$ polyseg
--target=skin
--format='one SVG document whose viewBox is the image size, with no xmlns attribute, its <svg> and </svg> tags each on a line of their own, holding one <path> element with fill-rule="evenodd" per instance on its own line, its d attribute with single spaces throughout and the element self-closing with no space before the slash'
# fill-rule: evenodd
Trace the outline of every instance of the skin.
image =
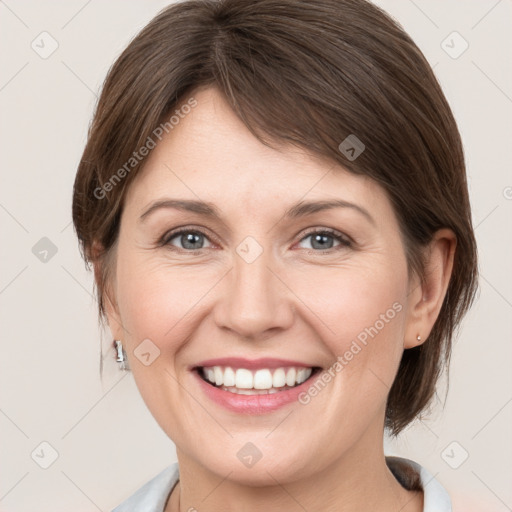
<svg viewBox="0 0 512 512">
<path fill-rule="evenodd" d="M 386 466 L 383 450 L 383 429 L 386 399 L 403 351 L 426 340 L 440 310 L 452 269 L 455 239 L 450 229 L 439 230 L 429 248 L 425 280 L 409 275 L 396 215 L 384 190 L 370 179 L 351 174 L 339 166 L 292 146 L 277 146 L 275 150 L 260 143 L 245 127 L 214 88 L 195 91 L 197 106 L 152 150 L 147 163 L 128 190 L 115 252 L 114 271 L 107 291 L 107 316 L 114 339 L 122 339 L 139 392 L 160 426 L 175 443 L 181 476 L 166 506 L 166 512 L 186 511 L 193 507 L 202 512 L 243 510 L 272 512 L 312 510 L 352 512 L 364 510 L 415 512 L 423 510 L 423 493 L 404 490 Z M 297 360 L 327 369 L 348 350 L 359 333 L 373 324 L 397 302 L 403 307 L 308 404 L 293 403 L 271 413 L 249 416 L 228 411 L 205 396 L 188 367 L 214 357 L 273 357 Z M 210 201 L 221 211 L 221 220 L 168 208 L 159 208 L 141 220 L 141 216 L 157 199 L 172 198 Z M 285 210 L 299 201 L 342 199 L 366 209 L 372 221 L 353 207 L 336 208 L 293 219 L 283 217 Z M 132 352 L 148 337 L 160 349 L 160 355 L 147 367 Z M 250 235 L 264 251 L 250 264 L 236 253 L 237 246 Z M 167 245 L 157 243 L 167 232 L 182 227 L 203 231 L 193 251 L 184 236 L 167 237 Z M 262 452 L 262 459 L 249 469 L 235 455 L 249 441 Z M 332 236 L 320 247 L 306 230 L 321 233 L 324 228 L 335 229 L 353 242 L 349 247 Z"/>
</svg>

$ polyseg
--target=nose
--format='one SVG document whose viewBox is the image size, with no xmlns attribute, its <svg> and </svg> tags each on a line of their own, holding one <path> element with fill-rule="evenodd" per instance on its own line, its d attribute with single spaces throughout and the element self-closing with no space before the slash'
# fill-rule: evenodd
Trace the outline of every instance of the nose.
<svg viewBox="0 0 512 512">
<path fill-rule="evenodd" d="M 293 295 L 283 279 L 273 267 L 269 251 L 264 251 L 254 261 L 248 262 L 238 254 L 234 254 L 234 262 L 232 270 L 226 276 L 222 296 L 216 305 L 215 316 L 216 324 L 222 329 L 231 331 L 239 337 L 253 341 L 264 339 L 290 327 L 294 317 Z"/>
</svg>

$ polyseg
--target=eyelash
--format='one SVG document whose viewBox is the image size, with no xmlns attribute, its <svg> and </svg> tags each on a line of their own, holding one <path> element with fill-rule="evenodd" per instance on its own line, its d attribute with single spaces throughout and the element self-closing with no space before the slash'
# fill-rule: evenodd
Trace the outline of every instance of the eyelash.
<svg viewBox="0 0 512 512">
<path fill-rule="evenodd" d="M 336 230 L 329 228 L 324 228 L 320 229 L 314 228 L 303 234 L 299 241 L 300 242 L 312 235 L 319 234 L 326 234 L 333 237 L 340 242 L 339 246 L 323 250 L 307 249 L 308 251 L 312 251 L 321 254 L 330 254 L 339 250 L 353 247 L 353 242 L 349 237 Z M 182 234 L 198 234 L 203 236 L 211 242 L 209 236 L 201 230 L 186 227 L 178 230 L 166 233 L 160 240 L 158 244 L 160 246 L 167 246 L 173 250 L 183 253 L 196 253 L 204 249 L 184 249 L 172 246 L 170 241 Z"/>
</svg>

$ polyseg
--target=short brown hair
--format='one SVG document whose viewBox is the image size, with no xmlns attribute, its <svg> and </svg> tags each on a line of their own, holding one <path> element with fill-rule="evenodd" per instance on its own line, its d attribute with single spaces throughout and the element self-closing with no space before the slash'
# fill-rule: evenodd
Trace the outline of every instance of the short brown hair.
<svg viewBox="0 0 512 512">
<path fill-rule="evenodd" d="M 439 228 L 448 227 L 454 231 L 457 241 L 453 271 L 443 306 L 427 341 L 418 347 L 405 350 L 387 402 L 386 426 L 395 435 L 430 404 L 439 374 L 449 361 L 453 334 L 473 300 L 477 287 L 477 253 L 471 218 L 462 144 L 454 117 L 429 64 L 413 41 L 389 15 L 366 0 L 186 0 L 166 7 L 132 41 L 111 67 L 102 89 L 74 185 L 73 220 L 85 261 L 99 264 L 102 271 L 96 278 L 100 318 L 104 318 L 104 293 L 112 265 L 107 262 L 117 238 L 125 193 L 137 173 L 143 168 L 144 160 L 112 187 L 103 188 L 180 103 L 200 87 L 217 87 L 242 121 L 259 140 L 272 148 L 272 140 L 292 144 L 330 159 L 351 172 L 370 177 L 385 189 L 400 223 L 409 269 L 423 276 L 422 250 Z M 339 149 L 340 143 L 353 133 L 366 147 L 357 159 L 350 159 Z M 96 242 L 102 250 L 93 251 Z"/>
</svg>

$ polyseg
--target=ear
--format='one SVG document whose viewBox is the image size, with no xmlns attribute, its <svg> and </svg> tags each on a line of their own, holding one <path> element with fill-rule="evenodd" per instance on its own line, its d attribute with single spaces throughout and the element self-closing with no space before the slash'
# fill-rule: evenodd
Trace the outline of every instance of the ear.
<svg viewBox="0 0 512 512">
<path fill-rule="evenodd" d="M 409 315 L 405 331 L 404 348 L 410 348 L 420 345 L 426 341 L 439 314 L 447 291 L 452 272 L 456 245 L 456 237 L 452 230 L 445 228 L 435 232 L 432 240 L 426 249 L 424 275 L 411 281 L 409 292 Z"/>
<path fill-rule="evenodd" d="M 91 252 L 93 260 L 94 274 L 96 285 L 98 289 L 103 289 L 103 305 L 108 324 L 114 340 L 123 340 L 123 331 L 114 290 L 116 285 L 113 281 L 115 273 L 112 273 L 112 277 L 106 282 L 103 270 L 103 266 L 107 264 L 103 255 L 103 248 L 101 244 L 93 241 Z"/>
</svg>

